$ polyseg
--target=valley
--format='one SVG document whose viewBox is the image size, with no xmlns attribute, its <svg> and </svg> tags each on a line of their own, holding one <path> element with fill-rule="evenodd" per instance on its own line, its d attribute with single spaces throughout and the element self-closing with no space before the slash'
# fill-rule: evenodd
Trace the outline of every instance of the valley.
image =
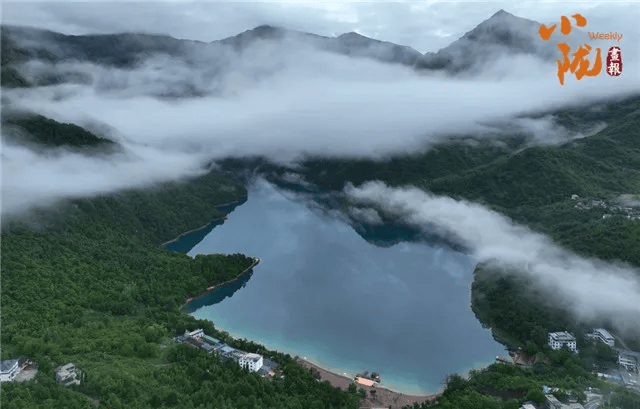
<svg viewBox="0 0 640 409">
<path fill-rule="evenodd" d="M 280 27 L 272 20 L 213 39 L 181 39 L 172 34 L 112 31 L 80 34 L 2 23 L 2 324 L 2 403 L 9 408 L 183 408 L 368 409 L 382 405 L 395 408 L 512 409 L 558 405 L 629 409 L 640 408 L 640 395 L 632 384 L 634 351 L 640 351 L 640 224 L 637 199 L 640 192 L 640 94 L 631 76 L 605 87 L 606 76 L 565 83 L 566 89 L 554 82 L 555 46 L 538 40 L 539 22 L 494 9 L 483 22 L 470 24 L 446 47 L 428 52 L 363 35 L 344 20 L 339 32 L 303 32 L 298 25 Z M 382 373 L 382 383 L 361 389 L 351 380 L 365 368 Z M 597 327 L 616 335 L 611 344 L 596 341 L 588 334 Z M 549 339 L 554 332 L 576 343 L 557 349 Z M 573 45 L 587 35 L 577 30 L 565 40 Z M 264 372 L 241 367 L 264 360 Z"/>
</svg>

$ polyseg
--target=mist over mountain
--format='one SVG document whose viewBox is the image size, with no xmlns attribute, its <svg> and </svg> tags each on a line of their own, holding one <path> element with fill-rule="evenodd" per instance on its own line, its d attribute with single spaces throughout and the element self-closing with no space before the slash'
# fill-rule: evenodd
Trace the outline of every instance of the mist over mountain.
<svg viewBox="0 0 640 409">
<path fill-rule="evenodd" d="M 386 159 L 394 155 L 420 154 L 460 136 L 500 144 L 505 136 L 520 138 L 527 145 L 558 145 L 590 134 L 607 125 L 603 122 L 570 132 L 554 117 L 554 110 L 567 105 L 631 95 L 640 89 L 640 81 L 632 72 L 614 81 L 605 75 L 567 82 L 563 88 L 557 82 L 555 61 L 546 61 L 537 54 L 523 54 L 536 48 L 534 40 L 507 35 L 522 24 L 535 32 L 538 24 L 500 11 L 450 47 L 479 43 L 490 53 L 511 55 L 497 71 L 490 66 L 468 69 L 473 76 L 458 77 L 439 71 L 417 69 L 420 53 L 410 48 L 349 33 L 330 38 L 264 25 L 228 38 L 207 43 L 149 34 L 67 35 L 31 28 L 8 26 L 2 28 L 3 112 L 23 112 L 65 124 L 74 124 L 118 143 L 128 153 L 90 164 L 73 152 L 35 164 L 41 156 L 31 151 L 11 151 L 16 145 L 5 146 L 6 165 L 12 169 L 5 181 L 5 194 L 22 198 L 2 211 L 22 211 L 39 200 L 41 188 L 29 181 L 38 180 L 49 185 L 46 200 L 56 197 L 56 182 L 62 182 L 61 196 L 91 195 L 126 187 L 146 186 L 164 179 L 175 180 L 200 172 L 208 162 L 229 158 L 262 156 L 273 162 L 292 163 L 309 157 Z M 118 168 L 130 176 L 124 181 L 110 178 Z M 471 64 L 466 55 L 452 68 Z M 80 175 L 85 175 L 86 184 L 75 182 Z M 491 57 L 481 52 L 479 59 Z"/>
<path fill-rule="evenodd" d="M 517 56 L 531 56 L 546 62 L 553 62 L 559 56 L 555 41 L 542 41 L 537 34 L 540 23 L 512 15 L 504 10 L 500 10 L 456 41 L 435 53 L 422 54 L 413 48 L 370 38 L 354 32 L 345 33 L 336 37 L 329 37 L 267 25 L 262 25 L 227 38 L 206 42 L 178 39 L 165 35 L 133 33 L 73 36 L 35 28 L 3 25 L 2 30 L 2 43 L 3 65 L 10 61 L 16 64 L 21 64 L 35 60 L 55 64 L 67 62 L 86 62 L 103 66 L 124 69 L 133 69 L 158 56 L 179 60 L 190 66 L 198 66 L 205 62 L 220 69 L 235 54 L 247 54 L 259 58 L 265 58 L 256 51 L 266 43 L 287 46 L 293 43 L 304 48 L 389 63 L 399 64 L 423 70 L 440 71 L 452 74 L 481 69 L 488 63 L 501 58 Z M 80 73 L 61 72 L 56 75 L 41 75 L 34 79 L 38 85 L 71 82 L 87 82 L 87 76 Z M 582 32 L 575 30 L 563 40 L 575 47 Z M 185 96 L 199 95 L 197 90 L 185 90 Z"/>
<path fill-rule="evenodd" d="M 500 10 L 448 46 L 435 53 L 426 53 L 416 66 L 421 69 L 442 70 L 454 73 L 458 73 L 474 69 L 480 69 L 497 59 L 501 61 L 506 57 L 523 56 L 533 56 L 547 62 L 554 62 L 560 55 L 556 46 L 560 34 L 556 32 L 556 36 L 547 41 L 541 40 L 538 33 L 541 23 L 531 20 L 515 16 L 503 10 Z M 572 32 L 567 36 L 562 37 L 561 41 L 567 43 L 574 49 L 580 45 L 580 35 L 587 37 L 584 33 L 573 27 Z"/>
<path fill-rule="evenodd" d="M 180 40 L 169 36 L 133 33 L 102 35 L 69 36 L 40 29 L 4 25 L 2 29 L 3 59 L 19 63 L 35 59 L 39 59 L 55 63 L 70 61 L 87 61 L 95 64 L 121 68 L 131 68 L 149 58 L 161 54 L 195 63 L 194 53 L 250 52 L 251 46 L 260 41 L 280 42 L 287 39 L 298 42 L 305 46 L 338 54 L 375 59 L 384 62 L 414 65 L 423 55 L 412 48 L 369 38 L 353 32 L 347 33 L 334 38 L 264 25 L 221 40 L 216 40 L 209 43 L 189 40 Z"/>
</svg>

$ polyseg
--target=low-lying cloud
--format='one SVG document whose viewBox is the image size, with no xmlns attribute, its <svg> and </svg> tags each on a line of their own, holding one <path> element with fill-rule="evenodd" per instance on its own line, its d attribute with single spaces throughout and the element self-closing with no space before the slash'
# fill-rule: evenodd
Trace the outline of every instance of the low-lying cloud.
<svg viewBox="0 0 640 409">
<path fill-rule="evenodd" d="M 178 152 L 173 153 L 148 147 L 130 146 L 127 154 L 118 154 L 113 157 L 95 156 L 90 157 L 61 150 L 46 156 L 39 155 L 29 149 L 15 145 L 3 144 L 2 153 L 2 201 L 3 213 L 11 215 L 26 210 L 35 205 L 42 206 L 50 205 L 60 198 L 74 198 L 114 192 L 129 188 L 137 188 L 173 179 L 179 174 L 183 177 L 203 175 L 204 171 L 205 158 Z"/>
<path fill-rule="evenodd" d="M 409 223 L 426 228 L 431 233 L 436 233 L 447 239 L 460 243 L 470 250 L 470 255 L 478 262 L 490 262 L 527 275 L 539 286 L 545 289 L 547 294 L 562 294 L 561 304 L 568 306 L 578 319 L 588 321 L 603 317 L 609 318 L 620 331 L 640 331 L 640 271 L 620 264 L 606 263 L 600 260 L 581 257 L 555 244 L 547 237 L 515 223 L 504 216 L 478 204 L 433 195 L 416 188 L 391 188 L 380 182 L 369 182 L 359 187 L 348 186 L 345 190 L 346 194 L 362 203 L 372 204 L 388 212 L 400 215 Z"/>
<path fill-rule="evenodd" d="M 4 106 L 36 112 L 60 121 L 82 124 L 89 122 L 103 123 L 113 130 L 113 136 L 131 151 L 145 145 L 149 151 L 134 163 L 120 156 L 95 161 L 75 155 L 43 157 L 25 153 L 14 154 L 12 146 L 3 153 L 3 212 L 7 214 L 27 207 L 43 198 L 98 194 L 113 189 L 148 185 L 162 180 L 182 178 L 192 174 L 204 157 L 215 159 L 261 155 L 277 162 L 290 163 L 306 156 L 382 159 L 392 155 L 424 151 L 454 135 L 501 133 L 487 123 L 501 123 L 507 132 L 515 131 L 531 133 L 530 144 L 557 144 L 583 135 L 565 132 L 557 127 L 550 116 L 528 120 L 513 120 L 514 116 L 533 111 L 542 111 L 599 98 L 618 97 L 640 92 L 640 81 L 631 71 L 617 80 L 604 75 L 579 81 L 568 75 L 564 88 L 558 84 L 555 65 L 542 63 L 530 57 L 518 57 L 487 69 L 484 74 L 469 78 L 453 79 L 440 74 L 417 72 L 408 67 L 319 51 L 286 39 L 282 42 L 258 41 L 238 55 L 218 48 L 179 61 L 162 55 L 149 58 L 133 69 L 117 69 L 86 63 L 68 63 L 51 66 L 33 62 L 26 69 L 31 78 L 61 74 L 76 78 L 75 83 L 3 91 Z"/>
</svg>

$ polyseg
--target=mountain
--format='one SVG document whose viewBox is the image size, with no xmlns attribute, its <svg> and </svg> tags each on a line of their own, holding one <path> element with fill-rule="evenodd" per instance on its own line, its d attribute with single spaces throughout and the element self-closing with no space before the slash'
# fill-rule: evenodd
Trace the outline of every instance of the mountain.
<svg viewBox="0 0 640 409">
<path fill-rule="evenodd" d="M 584 33 L 574 28 L 570 36 L 560 37 L 556 36 L 548 41 L 541 40 L 538 34 L 539 22 L 515 16 L 503 10 L 499 11 L 446 47 L 435 53 L 431 52 L 423 54 L 410 47 L 370 38 L 354 32 L 346 33 L 336 37 L 329 37 L 267 25 L 262 25 L 230 37 L 209 42 L 177 39 L 166 35 L 132 33 L 99 35 L 67 35 L 29 27 L 2 26 L 2 81 L 5 86 L 27 86 L 28 82 L 14 65 L 35 59 L 56 63 L 66 61 L 87 61 L 95 64 L 126 69 L 131 68 L 154 56 L 163 55 L 183 61 L 187 65 L 201 63 L 203 56 L 209 59 L 206 64 L 223 66 L 232 54 L 238 55 L 256 51 L 252 48 L 261 41 L 276 42 L 292 41 L 310 48 L 352 57 L 373 59 L 381 62 L 401 64 L 423 70 L 436 70 L 454 74 L 482 68 L 486 64 L 502 57 L 530 55 L 552 63 L 560 54 L 555 44 L 561 39 L 571 45 L 572 49 L 578 46 L 577 38 Z M 84 81 L 79 75 L 57 75 L 52 78 L 40 79 L 36 85 L 65 82 Z"/>
<path fill-rule="evenodd" d="M 241 52 L 254 43 L 261 40 L 274 40 L 278 41 L 283 40 L 285 36 L 293 36 L 300 37 L 311 36 L 320 37 L 312 34 L 265 25 L 262 25 L 250 30 L 247 30 L 239 34 L 217 41 L 218 43 L 231 46 L 237 51 Z"/>
<path fill-rule="evenodd" d="M 411 47 L 398 45 L 393 43 L 372 39 L 354 32 L 350 32 L 337 37 L 338 48 L 337 51 L 344 54 L 353 56 L 373 58 L 385 62 L 399 63 L 407 65 L 413 65 L 424 57 L 422 54 Z"/>
<path fill-rule="evenodd" d="M 99 136 L 77 125 L 69 123 L 61 123 L 41 115 L 8 114 L 6 108 L 2 114 L 2 126 L 4 142 L 12 142 L 29 146 L 34 150 L 42 152 L 50 152 L 52 148 L 61 147 L 78 152 L 89 154 L 109 153 L 120 151 L 121 146 L 112 140 Z"/>
<path fill-rule="evenodd" d="M 2 46 L 2 66 L 12 62 L 23 62 L 33 59 L 38 59 L 56 63 L 69 60 L 88 61 L 102 65 L 121 67 L 131 67 L 139 60 L 158 53 L 167 54 L 173 57 L 181 57 L 184 53 L 184 46 L 204 43 L 188 40 L 180 40 L 164 35 L 136 34 L 82 35 L 81 36 L 67 35 L 50 31 L 27 27 L 8 26 L 4 25 L 1 32 Z"/>
<path fill-rule="evenodd" d="M 538 30 L 541 24 L 535 21 L 515 16 L 501 9 L 476 27 L 448 46 L 435 53 L 427 53 L 417 64 L 418 69 L 443 70 L 453 73 L 457 73 L 481 66 L 502 57 L 520 55 L 529 55 L 536 56 L 546 61 L 553 61 L 558 58 L 559 54 L 554 37 L 547 41 L 543 41 L 538 34 Z M 561 40 L 569 43 L 573 48 L 577 46 L 577 38 L 581 33 L 574 28 L 571 34 Z"/>
<path fill-rule="evenodd" d="M 285 38 L 297 41 L 310 47 L 340 54 L 375 59 L 385 62 L 412 65 L 423 56 L 412 48 L 369 38 L 356 33 L 347 33 L 337 37 L 326 37 L 304 32 L 263 25 L 234 36 L 208 43 L 197 41 L 176 39 L 166 35 L 159 35 L 132 33 L 99 35 L 67 35 L 34 28 L 3 25 L 2 30 L 2 66 L 12 63 L 20 63 L 35 59 L 43 60 L 56 63 L 66 61 L 89 61 L 96 64 L 124 68 L 132 68 L 137 63 L 154 55 L 163 54 L 189 61 L 193 58 L 191 51 L 208 52 L 229 48 L 238 53 L 244 52 L 252 45 L 261 40 L 283 41 Z"/>
</svg>

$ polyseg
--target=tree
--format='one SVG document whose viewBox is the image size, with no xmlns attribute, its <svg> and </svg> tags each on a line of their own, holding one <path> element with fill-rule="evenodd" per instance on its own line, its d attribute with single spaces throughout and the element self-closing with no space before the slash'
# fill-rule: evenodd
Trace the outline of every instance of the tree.
<svg viewBox="0 0 640 409">
<path fill-rule="evenodd" d="M 365 389 L 364 388 L 360 388 L 358 391 L 362 399 L 365 399 L 367 394 Z"/>
<path fill-rule="evenodd" d="M 552 395 L 556 397 L 560 402 L 564 403 L 568 402 L 568 399 L 569 397 L 566 391 L 562 390 L 560 390 L 552 392 Z"/>
<path fill-rule="evenodd" d="M 351 393 L 356 393 L 357 389 L 357 385 L 356 387 L 355 383 L 351 383 L 348 387 L 348 391 Z"/>
<path fill-rule="evenodd" d="M 42 373 L 48 376 L 53 376 L 53 366 L 50 358 L 45 356 L 37 356 L 36 360 L 38 364 L 38 370 Z"/>
<path fill-rule="evenodd" d="M 598 341 L 595 346 L 596 350 L 596 355 L 597 359 L 607 362 L 617 362 L 617 355 L 616 351 L 611 348 L 607 345 L 600 341 Z"/>
<path fill-rule="evenodd" d="M 521 407 L 519 401 L 515 399 L 512 399 L 508 401 L 503 405 L 502 409 L 518 409 Z"/>
<path fill-rule="evenodd" d="M 525 397 L 525 400 L 529 400 L 534 401 L 539 404 L 541 404 L 545 402 L 545 395 L 541 389 L 535 388 L 537 389 L 530 389 Z"/>
<path fill-rule="evenodd" d="M 538 347 L 535 343 L 531 341 L 527 341 L 526 344 L 527 353 L 530 355 L 535 355 L 539 352 L 539 348 Z"/>
<path fill-rule="evenodd" d="M 458 374 L 455 373 L 448 376 L 445 380 L 446 389 L 443 395 L 448 395 L 456 392 L 457 391 L 461 391 L 465 389 L 468 385 L 468 381 L 463 378 Z"/>
</svg>

